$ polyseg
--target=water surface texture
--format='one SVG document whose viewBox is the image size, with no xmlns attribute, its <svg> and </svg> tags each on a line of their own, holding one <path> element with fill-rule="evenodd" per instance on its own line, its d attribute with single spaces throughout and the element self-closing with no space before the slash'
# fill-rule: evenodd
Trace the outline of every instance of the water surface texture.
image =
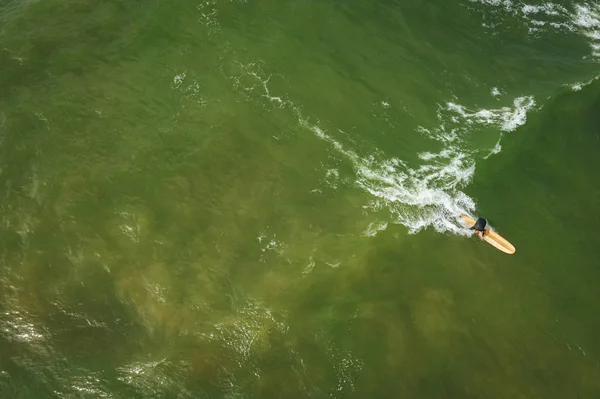
<svg viewBox="0 0 600 399">
<path fill-rule="evenodd" d="M 597 227 L 600 222 L 600 59 L 600 9 L 595 2 L 495 0 L 376 1 L 340 0 L 131 0 L 5 0 L 0 3 L 0 398 L 383 398 L 588 399 L 600 397 L 600 248 Z M 458 216 L 482 216 L 517 248 L 516 255 L 506 255 L 471 235 Z"/>
</svg>

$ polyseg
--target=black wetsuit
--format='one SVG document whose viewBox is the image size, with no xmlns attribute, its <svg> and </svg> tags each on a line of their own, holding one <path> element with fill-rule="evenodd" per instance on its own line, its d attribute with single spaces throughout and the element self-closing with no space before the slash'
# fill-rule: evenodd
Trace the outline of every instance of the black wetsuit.
<svg viewBox="0 0 600 399">
<path fill-rule="evenodd" d="M 485 228 L 487 223 L 486 219 L 482 218 L 478 218 L 475 224 L 469 229 L 473 230 L 478 231 L 482 233 L 482 236 L 485 235 Z"/>
</svg>

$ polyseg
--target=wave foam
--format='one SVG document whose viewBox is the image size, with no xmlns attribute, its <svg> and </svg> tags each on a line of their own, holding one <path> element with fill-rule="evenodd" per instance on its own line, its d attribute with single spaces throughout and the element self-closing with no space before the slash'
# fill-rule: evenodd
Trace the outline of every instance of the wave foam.
<svg viewBox="0 0 600 399">
<path fill-rule="evenodd" d="M 593 57 L 600 57 L 600 7 L 596 4 L 593 5 L 584 4 L 575 6 L 575 13 L 572 17 L 572 23 L 581 29 L 582 33 L 589 39 Z"/>
<path fill-rule="evenodd" d="M 474 214 L 476 202 L 461 190 L 469 184 L 475 172 L 475 151 L 465 148 L 464 139 L 465 134 L 484 125 L 495 125 L 503 132 L 510 132 L 525 123 L 528 111 L 534 107 L 535 103 L 532 97 L 520 97 L 515 99 L 512 107 L 474 110 L 450 101 L 439 108 L 437 127 L 430 129 L 420 127 L 418 131 L 444 144 L 444 148 L 438 153 L 425 152 L 418 155 L 423 164 L 413 167 L 400 159 L 387 157 L 379 151 L 363 158 L 338 141 L 323 128 L 309 120 L 302 112 L 301 108 L 291 100 L 272 94 L 268 86 L 270 77 L 264 78 L 256 64 L 252 63 L 240 68 L 245 77 L 257 80 L 238 88 L 245 96 L 249 90 L 259 89 L 259 96 L 278 108 L 287 108 L 296 114 L 299 126 L 307 130 L 325 142 L 350 162 L 356 174 L 355 185 L 372 196 L 372 200 L 364 207 L 373 211 L 387 210 L 390 215 L 389 223 L 399 223 L 407 227 L 410 233 L 414 234 L 427 227 L 432 227 L 439 232 L 464 233 L 465 229 L 459 218 L 461 214 Z M 245 79 L 233 77 L 236 86 Z M 500 152 L 499 141 L 491 152 Z M 369 228 L 366 235 L 376 234 L 376 230 Z M 387 222 L 380 222 L 380 226 L 385 226 Z"/>
<path fill-rule="evenodd" d="M 574 91 L 578 91 L 582 89 L 584 87 L 589 85 L 600 78 L 600 75 L 589 80 L 584 82 L 580 82 L 569 85 L 566 86 L 568 86 Z"/>
<path fill-rule="evenodd" d="M 570 9 L 563 5 L 551 2 L 547 2 L 540 4 L 529 4 L 523 1 L 503 0 L 469 0 L 470 2 L 482 5 L 492 9 L 492 14 L 486 14 L 487 19 L 502 18 L 506 15 L 501 15 L 501 11 L 518 20 L 527 27 L 529 33 L 535 37 L 544 32 L 575 32 L 585 37 L 588 41 L 592 51 L 591 56 L 595 58 L 600 57 L 600 5 L 593 3 L 574 3 Z M 493 23 L 484 23 L 484 26 L 493 29 L 501 24 Z M 494 30 L 494 34 L 499 33 Z"/>
<path fill-rule="evenodd" d="M 503 107 L 499 109 L 483 109 L 476 111 L 471 111 L 461 105 L 451 102 L 447 103 L 447 109 L 456 113 L 462 117 L 464 121 L 471 125 L 479 124 L 482 125 L 497 125 L 502 131 L 509 132 L 514 130 L 526 122 L 527 112 L 535 106 L 535 102 L 532 96 L 523 96 L 515 99 L 513 103 L 514 107 Z"/>
</svg>

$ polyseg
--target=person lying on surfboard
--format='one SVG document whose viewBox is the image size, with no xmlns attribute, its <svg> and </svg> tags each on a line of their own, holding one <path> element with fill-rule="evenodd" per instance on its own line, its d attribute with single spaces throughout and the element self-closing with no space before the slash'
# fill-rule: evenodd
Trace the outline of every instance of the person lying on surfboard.
<svg viewBox="0 0 600 399">
<path fill-rule="evenodd" d="M 499 250 L 508 254 L 514 254 L 516 250 L 514 246 L 508 241 L 491 228 L 487 227 L 487 223 L 486 219 L 480 218 L 476 220 L 471 217 L 464 215 L 459 216 L 466 224 L 470 230 L 475 230 L 480 239 L 495 247 Z M 468 236 L 470 234 L 464 234 Z"/>
<path fill-rule="evenodd" d="M 475 230 L 480 237 L 482 240 L 485 234 L 485 227 L 487 223 L 486 219 L 482 218 L 478 218 L 476 222 L 470 229 L 471 230 Z"/>
</svg>

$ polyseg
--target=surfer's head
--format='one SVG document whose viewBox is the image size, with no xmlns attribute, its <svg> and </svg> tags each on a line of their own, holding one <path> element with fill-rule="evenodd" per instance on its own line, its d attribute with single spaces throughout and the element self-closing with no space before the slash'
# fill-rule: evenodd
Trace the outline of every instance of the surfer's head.
<svg viewBox="0 0 600 399">
<path fill-rule="evenodd" d="M 478 218 L 474 225 L 471 228 L 471 230 L 479 231 L 480 232 L 484 232 L 487 223 L 486 219 L 482 218 Z"/>
</svg>

